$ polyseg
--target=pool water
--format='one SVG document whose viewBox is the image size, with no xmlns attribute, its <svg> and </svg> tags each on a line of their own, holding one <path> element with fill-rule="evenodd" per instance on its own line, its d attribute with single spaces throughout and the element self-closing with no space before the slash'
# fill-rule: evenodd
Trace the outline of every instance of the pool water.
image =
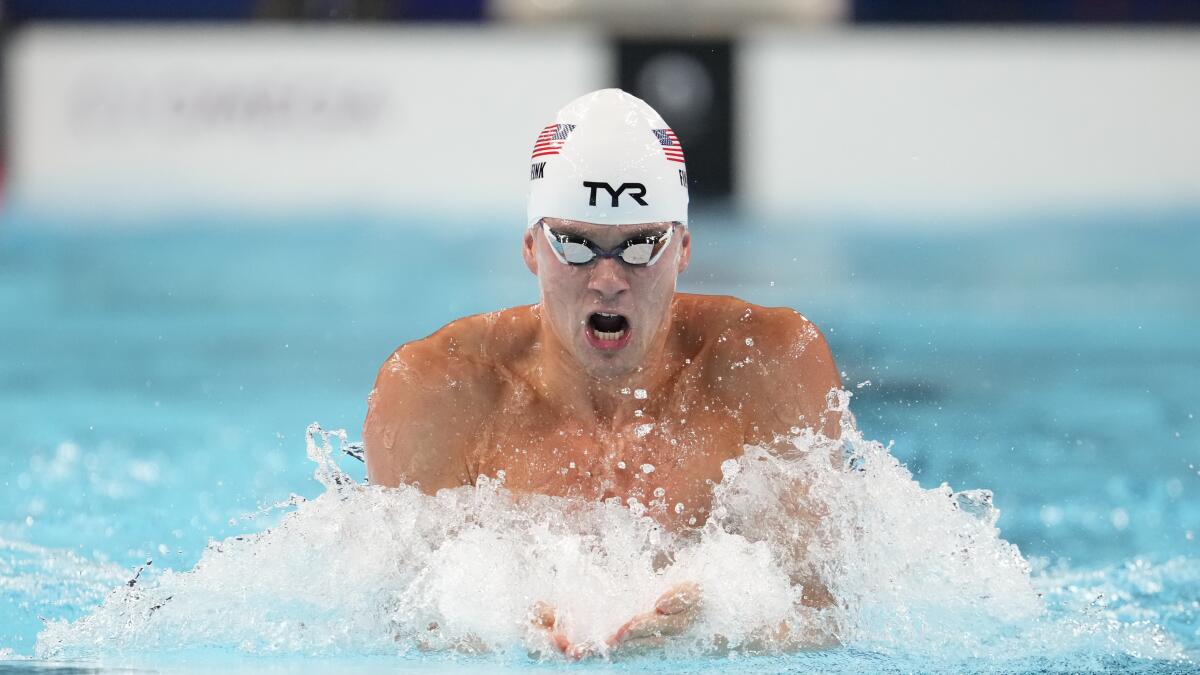
<svg viewBox="0 0 1200 675">
<path fill-rule="evenodd" d="M 253 670 L 529 669 L 554 666 L 514 650 L 473 657 L 339 635 L 280 640 L 215 630 L 225 587 L 248 575 L 306 578 L 358 603 L 353 574 L 369 580 L 372 568 L 345 569 L 319 558 L 302 570 L 271 556 L 303 556 L 287 537 L 313 541 L 353 503 L 367 512 L 395 506 L 365 501 L 320 483 L 323 435 L 305 439 L 312 421 L 357 440 L 375 370 L 396 345 L 431 332 L 457 316 L 536 301 L 536 283 L 520 263 L 518 229 L 490 224 L 478 235 L 461 222 L 394 223 L 375 218 L 315 217 L 296 223 L 196 219 L 152 228 L 75 228 L 11 215 L 0 227 L 0 470 L 0 667 L 86 666 Z M 936 540 L 925 554 L 898 541 L 923 537 L 920 525 L 890 519 L 899 511 L 951 518 L 921 505 L 939 491 L 991 490 L 1001 540 L 984 516 L 956 524 L 987 559 L 955 582 L 1007 596 L 993 601 L 963 597 L 959 613 L 933 621 L 918 606 L 932 586 L 893 596 L 863 569 L 849 594 L 872 592 L 876 616 L 855 619 L 897 639 L 866 635 L 824 652 L 758 656 L 647 655 L 594 668 L 626 670 L 1045 671 L 1177 672 L 1194 669 L 1200 657 L 1200 320 L 1200 214 L 1159 212 L 1020 219 L 953 230 L 878 223 L 756 223 L 715 211 L 694 217 L 694 256 L 681 290 L 737 295 L 758 304 L 794 306 L 823 328 L 840 366 L 866 454 L 882 467 L 877 440 L 910 471 L 859 485 L 856 500 L 878 495 L 878 550 L 905 559 L 914 570 L 938 555 Z M 123 603 L 150 602 L 154 589 L 174 589 L 194 618 L 169 630 L 133 625 L 114 598 L 117 588 L 151 589 Z M 245 630 L 289 621 L 331 626 L 354 623 L 333 604 L 324 620 L 282 600 Z M 697 549 L 739 560 L 753 552 L 741 542 L 712 539 Z M 1011 635 L 972 627 L 971 604 L 992 623 L 1011 621 Z M 1002 542 L 1014 543 L 1029 570 L 1011 577 Z M 336 461 L 352 481 L 364 481 L 362 465 L 343 455 Z M 205 554 L 217 562 L 188 577 Z M 1042 609 L 1026 608 L 1021 583 Z M 216 601 L 184 600 L 183 588 Z M 960 640 L 946 625 L 962 622 Z"/>
</svg>

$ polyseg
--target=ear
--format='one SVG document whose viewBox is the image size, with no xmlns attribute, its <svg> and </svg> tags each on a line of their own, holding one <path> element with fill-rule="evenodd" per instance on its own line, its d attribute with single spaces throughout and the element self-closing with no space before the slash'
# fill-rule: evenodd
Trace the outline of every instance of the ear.
<svg viewBox="0 0 1200 675">
<path fill-rule="evenodd" d="M 689 229 L 685 226 L 680 226 L 683 231 L 680 241 L 680 253 L 677 264 L 677 273 L 682 273 L 688 266 L 690 262 L 690 242 L 691 238 Z"/>
<path fill-rule="evenodd" d="M 536 229 L 531 227 L 525 231 L 523 239 L 523 249 L 522 251 L 525 263 L 530 272 L 536 276 L 538 272 L 538 268 L 535 248 L 536 242 L 534 235 Z"/>
</svg>

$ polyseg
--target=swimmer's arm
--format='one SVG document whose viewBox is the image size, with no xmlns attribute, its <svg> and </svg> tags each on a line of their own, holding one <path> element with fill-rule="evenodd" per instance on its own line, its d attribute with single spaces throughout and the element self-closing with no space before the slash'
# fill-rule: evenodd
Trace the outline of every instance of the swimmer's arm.
<svg viewBox="0 0 1200 675">
<path fill-rule="evenodd" d="M 779 308 L 759 312 L 762 321 L 755 342 L 763 345 L 762 362 L 758 386 L 752 388 L 756 400 L 770 406 L 765 410 L 760 408 L 756 428 L 747 432 L 747 442 L 771 446 L 776 434 L 788 435 L 793 427 L 810 428 L 829 439 L 838 440 L 841 434 L 841 413 L 829 409 L 830 391 L 841 390 L 842 382 L 835 360 L 824 336 L 816 326 L 793 309 Z M 782 624 L 777 631 L 765 631 L 761 638 L 783 649 L 824 648 L 837 642 L 828 633 L 816 626 Z M 832 607 L 837 602 L 814 569 L 798 569 L 793 572 L 792 583 L 803 588 L 800 604 L 816 610 Z M 781 507 L 791 511 L 793 517 L 807 521 L 806 531 L 819 532 L 819 520 L 827 515 L 821 512 L 821 505 L 808 499 L 807 485 L 797 485 L 792 498 L 781 500 Z M 831 463 L 840 467 L 840 446 L 831 443 Z"/>
<path fill-rule="evenodd" d="M 471 483 L 472 479 L 466 452 L 479 418 L 469 375 L 456 371 L 456 364 L 434 345 L 420 341 L 405 345 L 395 352 L 382 367 L 370 398 L 363 432 L 368 478 L 372 484 L 393 487 L 402 483 L 417 484 L 426 494 Z"/>
<path fill-rule="evenodd" d="M 773 308 L 760 312 L 761 320 L 755 327 L 755 342 L 762 346 L 758 383 L 752 389 L 756 404 L 766 404 L 769 408 L 760 412 L 747 436 L 749 442 L 770 442 L 775 434 L 788 434 L 793 427 L 809 428 L 831 439 L 839 439 L 841 429 L 841 413 L 829 409 L 830 391 L 842 389 L 842 382 L 835 360 L 824 336 L 815 325 L 799 313 L 787 308 Z"/>
</svg>

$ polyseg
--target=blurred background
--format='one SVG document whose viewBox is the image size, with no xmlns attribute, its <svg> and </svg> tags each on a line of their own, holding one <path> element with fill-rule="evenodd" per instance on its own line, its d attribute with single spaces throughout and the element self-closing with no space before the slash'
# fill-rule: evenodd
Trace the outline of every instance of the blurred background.
<svg viewBox="0 0 1200 675">
<path fill-rule="evenodd" d="M 465 314 L 537 301 L 536 283 L 518 257 L 530 144 L 560 105 L 591 89 L 619 85 L 655 105 L 682 138 L 693 197 L 694 260 L 681 289 L 798 308 L 826 331 L 865 435 L 889 443 L 923 485 L 994 489 L 1004 535 L 1034 559 L 1086 569 L 1195 556 L 1200 520 L 1197 426 L 1200 361 L 1200 2 L 1181 0 L 743 0 L 10 0 L 0 3 L 3 71 L 3 212 L 0 222 L 0 587 L 0 647 L 28 653 L 42 616 L 77 616 L 102 598 L 113 580 L 72 573 L 78 560 L 190 568 L 208 540 L 262 527 L 236 518 L 294 494 L 316 495 L 302 435 L 313 420 L 358 438 L 376 369 L 394 348 Z M 1171 616 L 1194 638 L 1196 612 L 1191 608 Z"/>
</svg>

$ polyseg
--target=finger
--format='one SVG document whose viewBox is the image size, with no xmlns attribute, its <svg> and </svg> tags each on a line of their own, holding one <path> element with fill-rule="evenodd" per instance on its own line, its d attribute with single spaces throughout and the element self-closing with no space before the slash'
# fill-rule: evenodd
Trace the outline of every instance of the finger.
<svg viewBox="0 0 1200 675">
<path fill-rule="evenodd" d="M 618 628 L 605 642 L 610 646 L 614 646 L 623 640 L 632 627 L 645 621 L 652 614 L 642 614 L 634 617 Z"/>
<path fill-rule="evenodd" d="M 695 613 L 690 611 L 685 611 L 676 614 L 662 615 L 657 614 L 636 630 L 631 631 L 630 638 L 649 636 L 673 636 L 682 634 L 690 628 L 694 621 Z"/>
<path fill-rule="evenodd" d="M 565 654 L 571 647 L 570 641 L 565 634 L 557 629 L 557 613 L 554 607 L 543 601 L 539 601 L 530 609 L 529 622 L 537 629 L 545 633 L 547 637 L 557 650 Z"/>
<path fill-rule="evenodd" d="M 681 634 L 689 628 L 694 619 L 694 612 L 685 611 L 675 614 L 660 614 L 656 612 L 639 615 L 623 626 L 616 632 L 609 643 L 613 645 L 636 639 L 649 637 L 672 636 Z"/>
<path fill-rule="evenodd" d="M 574 660 L 579 660 L 585 657 L 595 655 L 599 653 L 599 647 L 595 644 L 591 642 L 584 642 L 571 645 L 563 651 L 568 657 Z"/>
<path fill-rule="evenodd" d="M 570 640 L 563 633 L 556 631 L 549 633 L 550 640 L 561 653 L 568 654 L 571 648 Z"/>
<path fill-rule="evenodd" d="M 543 601 L 539 601 L 530 609 L 530 620 L 534 625 L 542 628 L 551 629 L 555 627 L 557 619 L 556 615 L 556 611 L 554 607 Z"/>
<path fill-rule="evenodd" d="M 691 582 L 684 582 L 670 589 L 658 598 L 655 608 L 658 613 L 668 615 L 675 614 L 696 608 L 700 603 L 701 598 L 699 585 Z"/>
</svg>

